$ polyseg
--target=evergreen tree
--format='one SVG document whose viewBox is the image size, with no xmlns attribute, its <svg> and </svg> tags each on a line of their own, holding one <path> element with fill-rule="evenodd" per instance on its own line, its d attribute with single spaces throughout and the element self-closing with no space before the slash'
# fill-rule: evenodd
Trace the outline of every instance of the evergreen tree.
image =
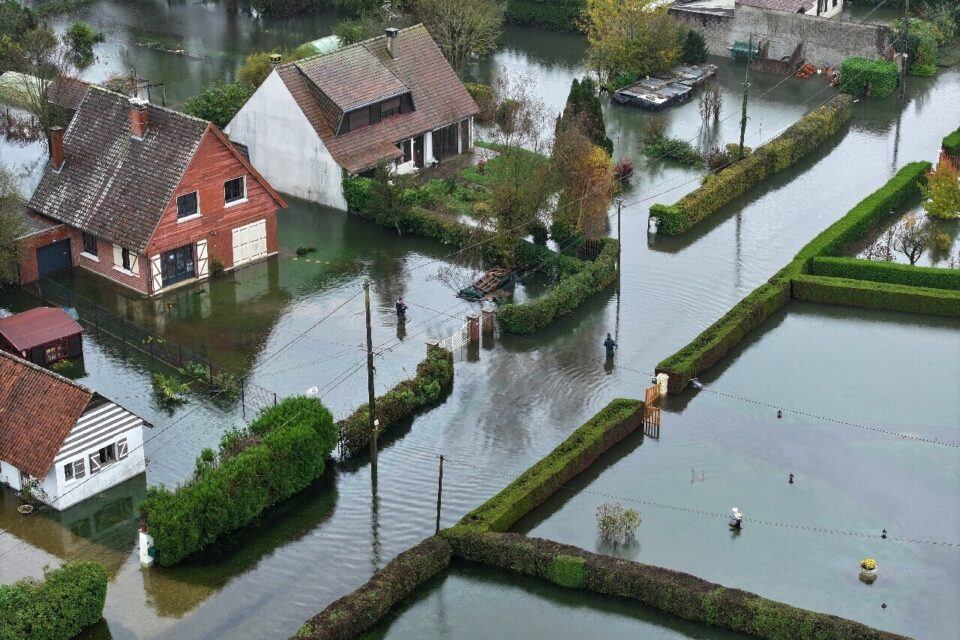
<svg viewBox="0 0 960 640">
<path fill-rule="evenodd" d="M 582 80 L 573 79 L 564 111 L 557 125 L 558 131 L 564 127 L 566 123 L 572 122 L 582 117 L 586 124 L 587 132 L 593 143 L 602 148 L 611 156 L 613 151 L 613 142 L 607 137 L 601 105 L 595 83 L 591 78 L 587 77 Z"/>
</svg>

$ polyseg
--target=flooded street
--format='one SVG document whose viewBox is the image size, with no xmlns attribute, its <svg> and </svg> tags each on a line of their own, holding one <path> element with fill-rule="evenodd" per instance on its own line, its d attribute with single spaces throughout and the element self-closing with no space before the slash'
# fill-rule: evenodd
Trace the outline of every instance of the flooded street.
<svg viewBox="0 0 960 640">
<path fill-rule="evenodd" d="M 442 526 L 449 526 L 514 478 L 615 397 L 641 397 L 656 363 L 677 350 L 790 260 L 797 250 L 910 161 L 935 160 L 941 139 L 960 120 L 960 71 L 952 68 L 931 79 L 909 78 L 907 100 L 858 101 L 849 127 L 797 165 L 757 187 L 680 238 L 653 238 L 647 235 L 647 210 L 653 202 L 670 203 L 697 186 L 700 173 L 641 155 L 640 134 L 648 114 L 632 107 L 604 106 L 615 158 L 635 158 L 638 169 L 623 209 L 623 262 L 619 285 L 588 300 L 579 310 L 534 336 L 499 336 L 458 356 L 453 390 L 444 404 L 383 438 L 376 486 L 365 461 L 331 466 L 320 482 L 202 558 L 172 569 L 141 570 L 135 549 L 136 507 L 150 484 L 176 484 L 190 476 L 197 454 L 245 418 L 239 403 L 219 407 L 200 393 L 171 413 L 152 399 L 150 358 L 105 335 L 85 334 L 82 381 L 147 419 L 148 473 L 68 512 L 20 516 L 12 491 L 0 492 L 0 582 L 6 583 L 68 558 L 96 558 L 111 574 L 104 621 L 81 638 L 286 639 L 309 617 L 362 583 L 399 553 L 434 532 L 438 452 L 446 456 Z M 701 379 L 707 388 L 668 399 L 659 441 L 633 435 L 516 527 L 518 531 L 683 571 L 802 607 L 829 612 L 920 639 L 960 637 L 960 614 L 954 605 L 960 562 L 960 544 L 960 396 L 960 320 L 793 302 Z M 366 401 L 361 284 L 371 279 L 378 394 L 412 375 L 429 339 L 450 336 L 474 307 L 456 298 L 440 267 L 467 279 L 473 272 L 449 246 L 392 232 L 339 212 L 291 199 L 278 216 L 279 256 L 223 277 L 146 301 L 79 270 L 57 278 L 150 331 L 245 373 L 254 385 L 282 398 L 314 387 L 338 418 Z M 227 15 L 221 2 L 109 1 L 97 2 L 79 14 L 108 36 L 86 76 L 96 81 L 134 65 L 139 76 L 164 84 L 168 104 L 178 105 L 213 80 L 230 80 L 246 52 L 292 46 L 329 34 L 334 14 L 281 22 Z M 738 637 L 652 613 L 647 615 L 548 586 L 461 567 L 426 587 L 373 638 L 494 637 L 532 615 L 552 623 L 540 635 L 560 639 L 583 637 L 719 638 Z M 489 83 L 505 71 L 530 73 L 549 113 L 561 110 L 573 78 L 586 73 L 582 37 L 508 26 L 499 52 L 467 70 L 470 77 Z M 835 94 L 824 82 L 753 74 L 747 145 L 765 141 Z M 596 539 L 592 510 L 612 497 L 641 510 L 636 545 L 604 550 Z M 721 122 L 710 135 L 720 144 L 737 139 L 743 68 L 717 58 L 724 100 Z M 697 140 L 701 121 L 694 101 L 663 113 L 671 135 Z M 28 188 L 43 168 L 39 149 L 0 147 Z M 39 304 L 25 292 L 0 291 L 0 308 L 13 312 Z M 877 557 L 881 578 L 871 587 L 857 582 L 857 565 L 864 557 Z M 734 504 L 756 521 L 732 536 L 723 519 Z M 605 371 L 601 343 L 610 331 L 620 344 L 615 367 Z M 533 275 L 518 286 L 519 299 L 543 292 L 544 281 Z M 406 327 L 397 327 L 392 302 L 402 294 L 410 306 Z M 153 41 L 201 55 L 195 59 L 136 45 Z M 886 528 L 895 540 L 863 539 Z M 317 250 L 298 258 L 298 246 Z"/>
</svg>

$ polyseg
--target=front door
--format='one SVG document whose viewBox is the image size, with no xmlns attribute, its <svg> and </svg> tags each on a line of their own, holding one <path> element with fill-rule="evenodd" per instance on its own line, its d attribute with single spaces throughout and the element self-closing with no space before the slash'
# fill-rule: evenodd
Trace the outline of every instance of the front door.
<svg viewBox="0 0 960 640">
<path fill-rule="evenodd" d="M 424 136 L 421 135 L 414 138 L 414 163 L 417 168 L 423 168 L 424 164 Z"/>
<path fill-rule="evenodd" d="M 71 258 L 70 241 L 68 238 L 43 247 L 37 248 L 36 252 L 37 256 L 38 275 L 41 276 L 63 269 L 71 267 L 72 262 Z"/>
<path fill-rule="evenodd" d="M 161 275 L 163 288 L 191 278 L 195 277 L 195 267 L 193 245 L 191 244 L 166 252 L 161 255 Z"/>
</svg>

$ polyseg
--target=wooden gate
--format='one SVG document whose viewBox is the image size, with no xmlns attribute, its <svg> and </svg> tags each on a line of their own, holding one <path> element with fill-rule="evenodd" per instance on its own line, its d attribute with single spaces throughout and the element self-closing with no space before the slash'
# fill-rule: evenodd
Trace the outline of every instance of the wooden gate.
<svg viewBox="0 0 960 640">
<path fill-rule="evenodd" d="M 645 435 L 658 440 L 659 436 L 661 417 L 661 410 L 658 405 L 660 397 L 658 384 L 654 384 L 645 390 L 644 411 L 643 423 Z"/>
</svg>

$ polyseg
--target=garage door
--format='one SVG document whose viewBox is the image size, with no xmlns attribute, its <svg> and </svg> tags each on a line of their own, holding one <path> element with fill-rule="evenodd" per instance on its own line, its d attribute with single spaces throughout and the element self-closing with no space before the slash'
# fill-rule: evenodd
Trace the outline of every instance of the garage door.
<svg viewBox="0 0 960 640">
<path fill-rule="evenodd" d="M 266 221 L 262 220 L 233 229 L 233 262 L 235 266 L 267 256 Z"/>
<path fill-rule="evenodd" d="M 70 249 L 70 242 L 68 238 L 37 249 L 37 253 L 38 275 L 43 276 L 53 272 L 71 267 L 72 263 Z"/>
</svg>

